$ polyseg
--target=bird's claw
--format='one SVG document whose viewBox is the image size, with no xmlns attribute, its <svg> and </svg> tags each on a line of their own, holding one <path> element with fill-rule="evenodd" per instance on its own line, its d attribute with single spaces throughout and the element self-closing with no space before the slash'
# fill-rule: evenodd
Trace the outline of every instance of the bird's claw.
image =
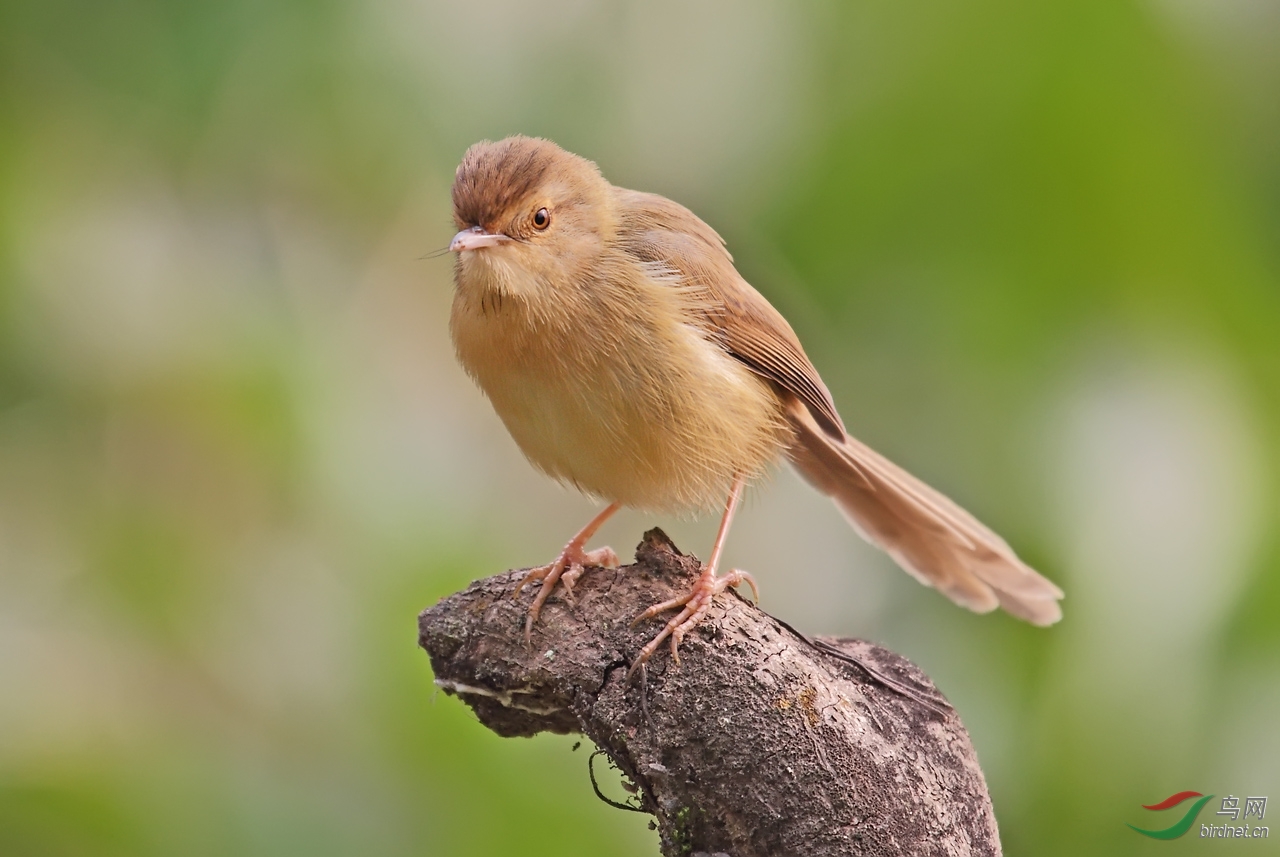
<svg viewBox="0 0 1280 857">
<path fill-rule="evenodd" d="M 587 566 L 617 567 L 620 563 L 617 554 L 609 546 L 590 551 L 584 551 L 581 546 L 571 541 L 552 563 L 529 570 L 514 590 L 513 597 L 517 597 L 526 585 L 534 581 L 541 581 L 541 586 L 531 605 L 526 617 L 525 630 L 526 645 L 531 645 L 531 632 L 543 605 L 552 593 L 558 580 L 562 583 L 572 604 L 573 586 Z"/>
<path fill-rule="evenodd" d="M 758 587 L 750 574 L 736 569 L 721 577 L 715 575 L 714 569 L 704 568 L 698 580 L 688 594 L 649 607 L 631 622 L 632 627 L 669 610 L 680 608 L 680 612 L 668 621 L 657 635 L 642 648 L 628 672 L 628 681 L 636 672 L 656 651 L 663 641 L 669 638 L 673 661 L 678 666 L 680 662 L 678 649 L 685 636 L 699 624 L 713 603 L 714 597 L 730 586 L 736 587 L 745 582 L 749 585 L 757 602 L 759 598 Z"/>
</svg>

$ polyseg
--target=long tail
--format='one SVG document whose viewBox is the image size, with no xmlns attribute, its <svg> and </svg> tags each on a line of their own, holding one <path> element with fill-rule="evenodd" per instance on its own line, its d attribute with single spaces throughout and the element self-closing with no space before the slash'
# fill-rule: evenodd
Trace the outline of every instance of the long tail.
<svg viewBox="0 0 1280 857">
<path fill-rule="evenodd" d="M 1020 561 L 1008 544 L 958 505 L 850 436 L 837 440 L 820 427 L 800 400 L 793 398 L 787 404 L 788 416 L 798 440 L 789 453 L 792 464 L 810 483 L 832 498 L 862 537 L 886 551 L 898 564 L 924 584 L 938 589 L 954 601 L 976 612 L 988 612 L 999 606 L 1015 616 L 1040 626 L 1056 623 L 1063 615 L 1058 601 L 1064 594 L 1057 586 Z"/>
</svg>

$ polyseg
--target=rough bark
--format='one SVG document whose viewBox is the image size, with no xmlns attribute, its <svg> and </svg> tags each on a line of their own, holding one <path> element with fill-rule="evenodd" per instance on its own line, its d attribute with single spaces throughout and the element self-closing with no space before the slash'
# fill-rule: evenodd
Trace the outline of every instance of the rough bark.
<svg viewBox="0 0 1280 857">
<path fill-rule="evenodd" d="M 527 649 L 523 628 L 531 592 L 511 597 L 524 572 L 512 571 L 479 581 L 420 614 L 420 643 L 430 655 L 438 686 L 469 704 L 484 725 L 504 736 L 528 736 L 543 731 L 586 734 L 637 787 L 636 803 L 655 817 L 663 855 L 774 855 L 999 855 L 1000 846 L 995 818 L 975 752 L 958 717 L 918 667 L 886 649 L 858 640 L 811 640 L 732 594 L 719 597 L 703 624 L 683 642 L 677 667 L 665 646 L 631 683 L 626 679 L 632 658 L 658 630 L 658 619 L 630 628 L 631 620 L 649 605 L 687 591 L 698 569 L 698 559 L 680 554 L 663 533 L 653 529 L 639 546 L 636 565 L 615 569 L 587 569 L 568 598 L 561 590 L 547 602 Z"/>
</svg>

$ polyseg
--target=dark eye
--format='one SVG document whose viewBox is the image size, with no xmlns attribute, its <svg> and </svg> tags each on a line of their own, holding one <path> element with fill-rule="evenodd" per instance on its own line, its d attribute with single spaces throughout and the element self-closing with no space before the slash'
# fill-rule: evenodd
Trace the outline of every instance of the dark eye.
<svg viewBox="0 0 1280 857">
<path fill-rule="evenodd" d="M 548 210 L 544 207 L 537 210 L 533 217 L 533 224 L 536 229 L 543 230 L 549 226 L 550 222 L 550 215 Z"/>
</svg>

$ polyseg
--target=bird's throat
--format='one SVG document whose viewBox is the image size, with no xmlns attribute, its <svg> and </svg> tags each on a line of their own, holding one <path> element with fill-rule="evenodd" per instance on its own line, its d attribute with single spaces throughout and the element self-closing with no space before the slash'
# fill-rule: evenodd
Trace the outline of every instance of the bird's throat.
<svg viewBox="0 0 1280 857">
<path fill-rule="evenodd" d="M 515 266 L 510 264 L 494 251 L 500 248 L 490 248 L 466 253 L 458 260 L 455 300 L 462 303 L 468 311 L 484 316 L 500 312 L 514 299 L 529 293 L 529 284 L 522 282 L 528 275 Z"/>
</svg>

